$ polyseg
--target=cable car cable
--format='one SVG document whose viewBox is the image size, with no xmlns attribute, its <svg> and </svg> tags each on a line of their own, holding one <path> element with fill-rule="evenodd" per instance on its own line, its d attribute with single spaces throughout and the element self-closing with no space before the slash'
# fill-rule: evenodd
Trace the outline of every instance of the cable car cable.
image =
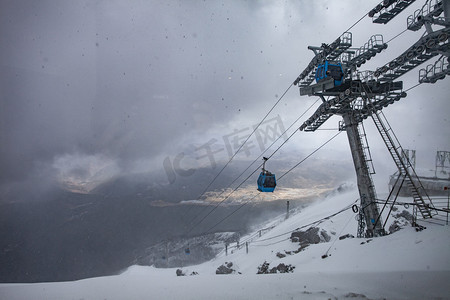
<svg viewBox="0 0 450 300">
<path fill-rule="evenodd" d="M 254 242 L 261 242 L 266 241 L 277 238 L 282 236 L 293 232 L 294 231 L 305 228 L 305 227 L 309 227 L 316 224 L 319 224 L 324 221 L 330 219 L 339 214 L 351 208 L 359 199 L 356 199 L 355 201 L 347 206 L 336 212 L 328 216 L 322 218 L 318 220 L 312 222 L 308 224 L 303 225 L 295 229 L 278 235 L 268 238 L 262 239 Z"/>
<path fill-rule="evenodd" d="M 225 201 L 243 184 L 257 171 L 258 171 L 262 165 L 263 164 L 259 165 L 257 169 L 256 169 L 243 181 L 229 194 L 222 200 L 215 205 L 213 209 L 206 214 L 203 218 L 188 230 L 187 234 L 191 232 L 196 227 L 201 223 L 213 212 Z M 249 201 L 255 198 L 258 194 L 256 194 L 256 195 L 249 200 Z"/>
<path fill-rule="evenodd" d="M 280 176 L 278 180 L 280 180 L 286 175 L 303 162 L 312 155 L 319 150 L 338 135 L 342 132 L 340 130 L 337 134 L 332 137 L 317 149 L 310 154 L 297 164 L 282 175 Z M 246 202 L 240 206 L 230 214 L 217 223 L 212 227 L 207 231 L 211 230 L 221 223 L 229 217 L 239 210 L 249 202 Z M 344 32 L 346 32 L 350 30 L 355 26 L 361 21 L 364 19 L 367 14 L 365 14 L 357 21 Z M 392 41 L 400 36 L 405 32 L 408 30 L 406 29 L 401 32 L 386 42 L 387 43 L 391 42 Z M 406 90 L 405 91 L 405 92 L 411 90 L 421 84 L 422 83 L 420 83 Z M 275 154 L 275 152 L 279 150 L 285 143 L 283 143 L 269 158 Z M 254 197 L 252 199 L 256 197 L 254 195 Z M 239 148 L 238 151 L 240 150 Z M 243 184 L 242 182 L 241 185 Z"/>
<path fill-rule="evenodd" d="M 315 150 L 301 161 L 282 175 L 279 179 L 279 180 L 282 178 L 307 159 L 327 144 L 332 140 L 338 135 L 342 132 L 340 131 Z M 254 196 L 229 214 L 223 218 L 213 226 L 206 231 L 208 233 L 214 228 L 220 224 L 247 204 L 257 196 L 259 194 L 257 194 Z M 244 183 L 252 175 L 257 171 L 255 170 L 252 174 L 243 181 L 233 192 Z M 282 147 L 279 147 L 271 156 L 277 151 Z M 197 225 L 200 223 L 196 224 Z"/>
<path fill-rule="evenodd" d="M 254 163 L 260 159 L 262 155 L 268 151 L 287 131 L 291 128 L 292 128 L 295 123 L 296 123 L 321 99 L 319 97 L 315 102 L 308 107 L 295 121 L 270 145 L 250 164 L 247 168 L 230 183 L 227 187 L 228 188 L 247 171 Z M 289 140 L 292 136 L 294 134 L 290 134 L 292 135 L 286 140 Z M 297 132 L 297 130 L 293 132 Z M 269 157 L 270 158 L 273 154 Z"/>
<path fill-rule="evenodd" d="M 284 174 L 280 176 L 278 180 L 280 180 L 286 175 L 307 159 L 314 154 L 323 147 L 340 134 L 343 131 L 339 131 L 338 133 L 333 136 L 329 139 L 323 144 L 318 148 L 311 153 L 302 160 L 295 165 L 290 169 L 284 173 Z"/>
<path fill-rule="evenodd" d="M 235 182 L 267 151 L 286 133 L 289 129 L 293 127 L 295 123 L 297 123 L 320 99 L 321 98 L 317 98 L 315 102 L 308 107 L 286 130 L 270 145 L 240 174 L 217 196 L 219 197 Z M 198 217 L 209 207 L 213 204 L 211 202 L 199 213 L 188 223 L 191 223 Z M 226 200 L 235 191 L 232 191 L 226 198 L 219 203 L 216 207 L 218 206 Z M 297 132 L 297 130 L 292 133 L 282 145 L 284 145 L 293 135 L 293 134 Z M 206 215 L 200 222 L 206 218 L 212 211 Z M 269 158 L 273 156 L 273 155 L 281 146 L 269 157 Z M 250 176 L 254 174 L 256 171 L 252 172 Z M 258 166 L 258 170 L 260 168 L 262 164 Z M 249 179 L 247 178 L 246 177 L 245 181 Z M 189 230 L 190 233 L 193 230 Z"/>
<path fill-rule="evenodd" d="M 187 232 L 189 233 L 199 224 L 205 219 L 225 201 L 239 188 L 257 171 L 260 169 L 263 164 L 261 164 L 245 179 L 229 194 L 222 200 L 218 203 L 215 206 L 210 212 L 206 215 L 195 225 Z M 271 154 L 268 158 L 269 159 L 285 144 L 286 144 L 293 135 L 299 131 L 297 130 L 296 130 Z M 249 200 L 249 201 L 254 199 L 258 194 L 256 194 L 256 195 Z"/>
<path fill-rule="evenodd" d="M 419 83 L 411 87 L 404 91 L 405 92 L 409 91 L 413 89 L 422 84 L 422 82 L 419 82 Z"/>
<path fill-rule="evenodd" d="M 285 95 L 294 84 L 292 83 L 285 91 L 278 100 L 255 128 L 252 132 L 241 145 L 238 149 L 233 155 L 230 159 L 208 185 L 198 198 L 200 199 L 207 192 L 210 187 L 234 158 L 239 152 L 243 147 L 249 139 L 256 131 L 259 127 L 278 104 Z M 366 12 L 363 16 L 347 29 L 344 33 L 349 31 L 354 27 L 366 17 L 367 13 Z M 303 161 L 302 161 L 282 175 L 279 179 L 280 179 L 284 176 L 291 171 Z M 404 31 L 399 34 L 390 40 L 391 41 L 406 31 Z M 330 139 L 327 143 L 337 136 L 340 132 Z M 280 147 L 269 157 L 270 159 Z M 245 173 L 248 169 L 254 162 L 244 171 Z M 206 215 L 208 216 L 217 206 L 210 212 Z M 221 203 L 230 196 L 226 196 L 228 197 L 220 202 Z M 230 185 L 236 181 L 236 178 Z M 237 178 L 243 175 L 241 174 Z M 316 152 L 309 154 L 311 155 Z M 320 148 L 316 150 L 317 152 Z M 195 220 L 197 216 L 193 219 Z M 281 144 L 284 145 L 285 143 Z M 308 157 L 304 158 L 307 159 Z M 326 144 L 322 145 L 323 146 Z"/>
<path fill-rule="evenodd" d="M 292 86 L 293 82 L 286 90 L 279 99 L 269 111 L 254 130 L 247 138 L 230 159 L 222 169 L 215 177 L 202 194 L 199 196 L 200 199 L 212 184 L 228 165 L 237 154 L 242 148 L 248 140 L 267 117 L 284 96 Z M 290 172 L 316 152 L 342 132 L 340 131 L 308 156 L 278 178 L 278 181 Z M 348 32 L 350 30 L 354 27 L 365 18 L 367 14 L 365 14 L 344 32 Z M 389 40 L 387 43 L 393 40 L 402 34 L 406 31 L 406 29 Z M 268 158 L 270 158 L 288 141 L 286 140 L 281 146 L 277 148 L 277 150 Z M 216 207 L 205 216 L 200 222 L 200 223 L 213 211 L 219 206 L 217 204 Z M 236 189 L 223 200 L 219 204 L 226 200 Z M 248 170 L 248 169 L 254 162 L 247 168 L 244 172 Z M 407 90 L 407 91 L 417 86 L 417 85 Z M 241 174 L 236 178 L 238 178 L 243 174 Z M 231 183 L 233 183 L 238 179 L 236 179 Z M 237 187 L 239 187 L 244 183 L 242 183 Z M 294 135 L 292 134 L 288 139 Z M 255 172 L 254 170 L 251 175 Z M 248 178 L 243 181 L 245 182 Z M 261 154 L 257 159 L 262 155 Z M 317 102 L 316 101 L 313 105 Z"/>
<path fill-rule="evenodd" d="M 350 222 L 354 217 L 353 214 L 343 227 L 340 232 L 336 237 L 329 247 L 326 252 L 322 257 L 323 258 L 325 258 L 329 256 L 329 254 L 328 254 L 330 250 L 342 234 L 342 233 L 348 225 Z"/>
<path fill-rule="evenodd" d="M 247 201 L 242 204 L 236 209 L 229 214 L 220 221 L 218 222 L 207 230 L 207 231 L 205 232 L 210 233 L 210 231 L 219 225 L 224 221 L 230 217 L 235 213 L 241 209 L 241 208 L 250 203 L 250 201 Z M 251 200 L 256 197 L 255 195 Z"/>
<path fill-rule="evenodd" d="M 351 26 L 345 31 L 344 30 L 344 34 L 346 32 L 348 32 L 361 21 L 367 16 L 367 13 L 365 13 L 362 17 Z"/>
<path fill-rule="evenodd" d="M 208 190 L 209 188 L 215 181 L 229 164 L 233 159 L 239 152 L 250 138 L 256 131 L 259 127 L 273 110 L 276 107 L 286 94 L 293 85 L 293 83 L 290 84 L 290 85 L 280 97 L 278 100 L 272 107 L 264 117 L 254 129 L 252 132 L 241 145 L 238 149 L 232 156 L 222 169 L 219 172 L 208 185 L 198 198 L 200 199 Z"/>
<path fill-rule="evenodd" d="M 215 205 L 215 207 L 206 215 L 198 222 L 193 226 L 190 229 L 187 233 L 189 233 L 202 222 L 215 210 L 219 207 L 218 206 L 228 199 L 231 195 L 247 181 L 263 164 L 260 164 L 257 169 L 256 169 L 245 179 L 229 194 L 225 198 Z M 294 168 L 298 166 L 301 163 L 312 155 L 316 152 L 335 137 L 337 134 L 335 136 L 322 145 L 312 153 L 299 163 L 297 164 L 287 172 L 280 177 L 280 179 Z M 267 158 L 269 159 L 283 146 L 285 145 L 294 134 L 298 132 L 298 130 L 296 130 Z M 246 202 L 247 203 L 254 199 L 258 194 L 256 194 L 256 195 Z M 213 228 L 218 225 L 217 223 Z M 210 231 L 211 229 L 207 230 Z M 239 207 L 238 210 L 240 209 Z"/>
<path fill-rule="evenodd" d="M 230 159 L 208 185 L 198 198 L 201 199 L 208 190 L 224 170 L 239 152 L 268 116 L 279 103 L 292 86 L 293 82 L 285 91 L 278 100 L 255 128 L 252 132 L 241 145 L 238 149 L 233 155 Z M 319 99 L 318 99 L 282 134 L 278 139 L 274 142 L 249 165 L 244 171 L 229 184 L 227 188 L 230 186 L 248 170 L 271 146 L 290 128 L 316 103 Z M 361 21 L 364 19 L 367 14 L 365 14 L 344 32 L 347 32 L 357 25 Z M 387 42 L 388 43 L 395 39 L 408 30 L 406 29 L 392 38 Z M 197 215 L 191 222 L 195 220 L 199 215 L 203 213 L 206 208 L 210 206 L 209 205 Z M 415 87 L 415 86 L 407 90 L 407 91 Z M 269 158 L 275 154 L 273 153 Z M 281 176 L 283 176 L 288 173 L 286 173 Z M 223 193 L 222 191 L 219 196 Z M 282 177 L 278 178 L 281 179 Z"/>
<path fill-rule="evenodd" d="M 313 226 L 311 225 L 319 224 L 324 221 L 334 217 L 339 214 L 351 208 L 359 199 L 356 199 L 354 202 L 340 210 L 328 216 L 324 217 L 320 219 L 307 224 L 301 226 L 293 230 L 288 231 L 277 235 L 272 237 L 259 240 L 252 242 L 254 243 L 266 241 L 281 237 L 287 234 L 289 234 L 297 230 L 304 229 L 302 228 Z M 230 216 L 236 212 L 240 209 L 246 204 L 248 204 L 248 202 L 242 205 L 235 210 L 230 214 L 224 218 L 219 222 L 208 230 L 207 232 L 214 228 Z"/>
<path fill-rule="evenodd" d="M 224 166 L 203 191 L 197 199 L 201 199 L 215 181 L 230 163 L 233 159 L 243 147 L 264 121 L 273 110 L 279 103 L 287 93 L 289 90 L 293 85 L 293 83 L 291 83 L 289 87 L 283 93 L 278 100 L 272 107 L 251 133 L 232 156 L 229 160 Z M 189 223 L 191 223 L 200 215 L 211 205 L 209 203 L 205 208 L 192 219 Z M 184 216 L 186 216 L 190 209 L 185 212 Z M 226 190 L 219 194 L 219 196 L 223 194 L 222 193 Z M 239 177 L 241 176 L 240 174 Z"/>
<path fill-rule="evenodd" d="M 408 28 L 407 28 L 401 32 L 386 42 L 386 44 L 387 44 L 393 40 L 397 38 L 407 31 L 408 31 Z"/>
</svg>

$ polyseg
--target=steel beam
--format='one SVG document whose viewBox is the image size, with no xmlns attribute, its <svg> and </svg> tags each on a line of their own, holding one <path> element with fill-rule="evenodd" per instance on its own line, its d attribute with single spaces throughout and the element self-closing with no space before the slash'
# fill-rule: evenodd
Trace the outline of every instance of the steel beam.
<svg viewBox="0 0 450 300">
<path fill-rule="evenodd" d="M 376 201 L 377 201 L 376 197 L 375 188 L 370 175 L 368 166 L 366 161 L 358 127 L 358 122 L 354 117 L 352 113 L 345 113 L 343 117 L 351 151 L 357 177 L 357 183 L 360 196 L 361 205 L 361 209 L 364 215 L 367 226 L 366 235 L 368 237 L 377 236 L 381 236 L 385 234 L 382 224 L 380 215 Z M 376 223 L 375 225 L 376 220 L 380 220 Z"/>
</svg>

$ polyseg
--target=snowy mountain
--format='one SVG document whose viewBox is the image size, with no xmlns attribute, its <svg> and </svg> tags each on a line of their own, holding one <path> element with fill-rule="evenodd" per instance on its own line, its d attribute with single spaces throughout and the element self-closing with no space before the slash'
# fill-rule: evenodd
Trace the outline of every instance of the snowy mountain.
<svg viewBox="0 0 450 300">
<path fill-rule="evenodd" d="M 356 235 L 357 221 L 352 206 L 358 199 L 356 188 L 335 193 L 304 208 L 291 211 L 288 219 L 284 214 L 258 227 L 250 234 L 241 237 L 239 241 L 231 241 L 226 250 L 222 248 L 215 258 L 202 264 L 179 268 L 160 269 L 153 266 L 132 266 L 119 275 L 70 282 L 26 284 L 0 284 L 0 299 L 347 299 L 450 299 L 450 287 L 447 283 L 450 275 L 450 229 L 445 224 L 446 215 L 441 215 L 439 221 L 432 222 L 418 221 L 426 229 L 419 231 L 409 225 L 412 207 L 395 206 L 385 228 L 391 232 L 387 236 L 370 239 L 352 238 Z M 399 202 L 409 202 L 405 197 Z M 383 221 L 387 219 L 384 213 Z M 230 273 L 225 275 L 215 273 Z"/>
<path fill-rule="evenodd" d="M 206 199 L 197 200 L 202 191 L 217 171 L 210 168 L 197 169 L 194 176 L 180 177 L 172 184 L 158 182 L 168 179 L 152 173 L 119 176 L 99 186 L 89 193 L 75 193 L 54 185 L 44 193 L 34 189 L 20 186 L 0 192 L 0 237 L 0 282 L 7 283 L 27 282 L 68 281 L 116 274 L 134 263 L 176 266 L 203 262 L 212 258 L 216 253 L 207 249 L 195 251 L 188 257 L 181 251 L 178 259 L 173 259 L 170 264 L 157 262 L 166 254 L 165 246 L 150 253 L 148 248 L 162 240 L 169 239 L 173 246 L 175 241 L 203 235 L 218 221 L 253 196 L 258 196 L 231 218 L 214 228 L 214 232 L 232 232 L 247 233 L 250 227 L 278 215 L 286 210 L 286 200 L 290 201 L 291 209 L 313 201 L 320 195 L 326 195 L 336 185 L 345 180 L 348 172 L 344 163 L 324 159 L 318 166 L 294 171 L 295 176 L 280 182 L 276 193 L 259 194 L 256 189 L 256 175 L 217 208 L 212 216 L 207 218 L 186 234 L 191 225 L 196 224 L 201 218 L 195 219 L 200 214 L 205 214 L 233 191 L 225 186 L 243 170 L 231 168 L 223 173 L 217 189 L 212 189 L 205 194 Z M 281 161 L 280 165 L 287 169 L 287 161 Z M 142 259 L 148 253 L 153 257 L 148 260 Z M 335 168 L 330 171 L 326 170 L 331 163 Z"/>
</svg>

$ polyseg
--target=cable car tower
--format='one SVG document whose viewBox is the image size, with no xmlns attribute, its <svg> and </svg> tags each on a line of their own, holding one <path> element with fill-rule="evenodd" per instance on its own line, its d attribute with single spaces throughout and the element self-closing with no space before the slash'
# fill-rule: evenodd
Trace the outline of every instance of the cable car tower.
<svg viewBox="0 0 450 300">
<path fill-rule="evenodd" d="M 422 185 L 411 179 L 417 176 L 410 162 L 402 160 L 403 150 L 382 112 L 383 109 L 408 95 L 403 90 L 403 81 L 396 81 L 399 77 L 432 58 L 441 55 L 435 63 L 419 71 L 419 83 L 433 83 L 449 74 L 450 34 L 450 0 L 427 0 L 423 7 L 407 18 L 407 29 L 416 31 L 425 26 L 426 34 L 396 58 L 373 71 L 359 71 L 360 66 L 388 47 L 381 35 L 373 35 L 362 47 L 352 48 L 352 32 L 346 32 L 330 44 L 323 44 L 319 47 L 309 46 L 315 55 L 309 64 L 293 83 L 300 88 L 300 95 L 319 96 L 323 101 L 313 115 L 301 125 L 300 130 L 314 132 L 333 115 L 340 115 L 343 119 L 339 126 L 339 130 L 346 131 L 357 176 L 357 183 L 360 196 L 360 215 L 358 227 L 358 237 L 383 236 L 385 232 L 377 202 L 376 192 L 371 175 L 375 173 L 362 121 L 371 117 L 399 171 L 399 177 L 411 190 L 415 204 L 413 225 L 415 225 L 418 211 L 424 219 L 432 217 L 433 206 Z M 373 23 L 386 24 L 416 0 L 384 0 L 367 14 L 372 18 Z M 437 30 L 432 29 L 431 24 L 439 26 Z M 443 12 L 445 17 L 439 17 Z"/>
</svg>

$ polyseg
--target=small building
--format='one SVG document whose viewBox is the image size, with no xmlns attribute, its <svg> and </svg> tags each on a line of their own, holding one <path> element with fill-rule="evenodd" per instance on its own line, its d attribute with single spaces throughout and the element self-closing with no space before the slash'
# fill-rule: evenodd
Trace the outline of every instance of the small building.
<svg viewBox="0 0 450 300">
<path fill-rule="evenodd" d="M 423 186 L 428 196 L 447 196 L 450 188 L 450 151 L 437 151 L 436 158 L 436 165 L 435 170 L 415 170 L 416 176 L 411 175 L 413 180 L 417 187 Z M 415 150 L 405 150 L 402 158 L 408 166 L 409 163 L 414 169 L 415 165 Z M 392 190 L 398 178 L 399 173 L 398 171 L 391 175 L 390 174 L 389 183 L 389 191 Z M 399 196 L 411 196 L 411 191 L 404 183 L 399 193 Z M 402 183 L 400 179 L 398 184 Z"/>
</svg>

